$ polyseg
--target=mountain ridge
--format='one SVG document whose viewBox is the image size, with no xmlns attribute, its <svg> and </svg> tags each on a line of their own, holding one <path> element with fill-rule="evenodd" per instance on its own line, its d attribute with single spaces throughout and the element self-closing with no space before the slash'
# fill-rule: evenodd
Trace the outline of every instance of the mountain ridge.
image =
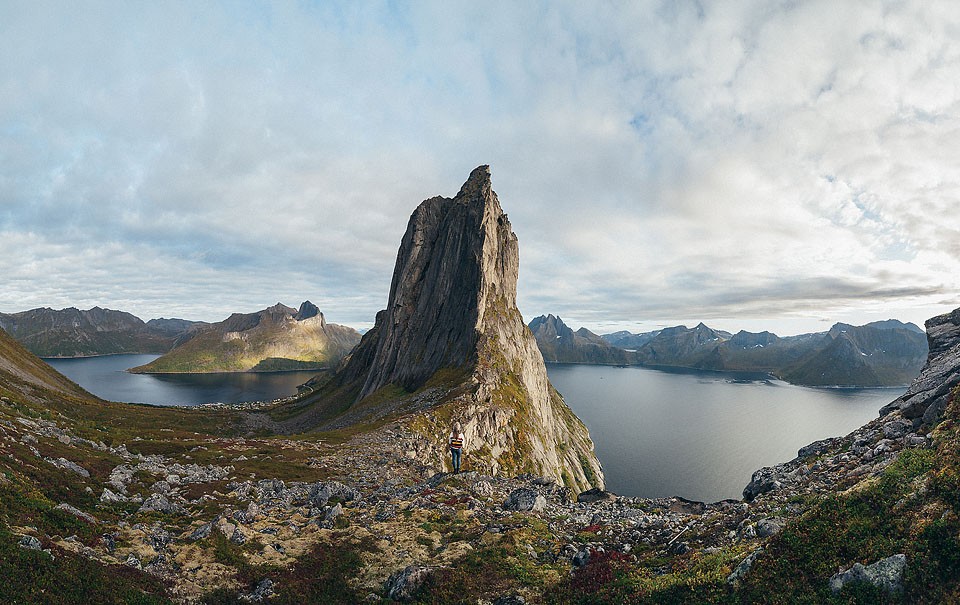
<svg viewBox="0 0 960 605">
<path fill-rule="evenodd" d="M 323 314 L 309 301 L 304 301 L 298 310 L 279 303 L 252 313 L 234 313 L 222 321 L 190 330 L 177 338 L 172 349 L 152 362 L 128 370 L 133 373 L 197 373 L 220 372 L 273 371 L 288 369 L 320 369 L 334 367 L 360 341 L 360 334 L 351 328 L 327 323 Z"/>
</svg>

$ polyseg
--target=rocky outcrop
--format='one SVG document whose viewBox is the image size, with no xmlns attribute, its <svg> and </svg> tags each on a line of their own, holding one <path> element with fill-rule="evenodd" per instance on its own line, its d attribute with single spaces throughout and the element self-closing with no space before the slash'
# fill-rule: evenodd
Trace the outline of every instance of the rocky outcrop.
<svg viewBox="0 0 960 605">
<path fill-rule="evenodd" d="M 960 307 L 950 313 L 931 318 L 926 323 L 927 336 L 929 351 L 926 365 L 904 394 L 880 410 L 881 417 L 899 409 L 903 417 L 914 421 L 917 425 L 922 424 L 933 425 L 938 421 L 949 400 L 950 394 L 960 382 Z"/>
<path fill-rule="evenodd" d="M 412 214 L 398 252 L 387 308 L 377 315 L 376 322 L 341 369 L 311 400 L 315 406 L 303 419 L 308 425 L 337 426 L 362 423 L 393 414 L 410 413 L 410 426 L 425 437 L 420 455 L 444 464 L 446 439 L 453 421 L 460 421 L 465 437 L 464 466 L 496 474 L 528 471 L 554 478 L 572 488 L 583 489 L 603 484 L 603 475 L 586 428 L 549 383 L 543 359 L 515 304 L 520 252 L 518 242 L 492 188 L 488 166 L 476 168 L 454 198 L 434 197 L 423 202 Z"/>
<path fill-rule="evenodd" d="M 318 308 L 308 300 L 297 310 L 278 303 L 261 311 L 246 314 L 234 313 L 224 321 L 190 330 L 181 336 L 172 350 L 149 364 L 131 369 L 136 373 L 170 373 L 301 370 L 334 367 L 360 341 L 360 334 L 351 328 L 327 323 Z"/>
<path fill-rule="evenodd" d="M 560 363 L 613 364 L 620 365 L 630 363 L 634 359 L 627 351 L 613 346 L 600 337 L 585 328 L 581 328 L 575 332 L 564 323 L 562 319 L 552 315 L 540 316 L 530 322 L 529 327 L 535 338 L 539 349 L 545 361 Z"/>
</svg>

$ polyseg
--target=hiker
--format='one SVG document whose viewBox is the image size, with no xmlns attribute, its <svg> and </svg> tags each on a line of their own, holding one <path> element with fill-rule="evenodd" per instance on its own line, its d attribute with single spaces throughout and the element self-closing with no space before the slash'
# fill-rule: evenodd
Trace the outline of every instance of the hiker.
<svg viewBox="0 0 960 605">
<path fill-rule="evenodd" d="M 459 473 L 461 460 L 461 452 L 464 442 L 464 436 L 459 422 L 455 422 L 451 433 L 449 437 L 449 446 L 452 457 L 453 469 L 453 473 Z"/>
</svg>

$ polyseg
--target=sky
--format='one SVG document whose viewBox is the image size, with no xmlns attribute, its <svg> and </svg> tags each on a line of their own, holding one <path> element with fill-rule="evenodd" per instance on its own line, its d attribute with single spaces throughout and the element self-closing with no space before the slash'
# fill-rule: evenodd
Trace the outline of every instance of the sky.
<svg viewBox="0 0 960 605">
<path fill-rule="evenodd" d="M 623 329 L 638 332 L 680 324 L 792 334 L 890 318 L 917 323 L 960 306 L 960 11 L 953 1 L 868 1 L 408 2 L 59 2 L 0 0 L 0 312 L 96 305 L 151 317 L 220 321 L 231 313 L 312 300 L 330 321 L 367 329 L 387 299 L 397 249 L 411 211 L 426 197 L 455 195 L 473 167 L 490 164 L 493 185 L 520 241 L 519 306 L 526 320 L 548 312 L 602 334 Z"/>
</svg>

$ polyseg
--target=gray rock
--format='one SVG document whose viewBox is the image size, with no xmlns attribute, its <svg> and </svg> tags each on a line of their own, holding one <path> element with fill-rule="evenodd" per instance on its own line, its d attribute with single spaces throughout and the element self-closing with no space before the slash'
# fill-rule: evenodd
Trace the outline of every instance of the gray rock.
<svg viewBox="0 0 960 605">
<path fill-rule="evenodd" d="M 86 469 L 75 463 L 62 457 L 56 459 L 48 458 L 44 458 L 45 461 L 60 469 L 67 470 L 75 473 L 86 478 L 90 478 L 90 473 Z"/>
<path fill-rule="evenodd" d="M 319 508 L 325 506 L 330 499 L 335 499 L 341 502 L 348 502 L 359 498 L 359 493 L 354 489 L 342 483 L 335 481 L 328 481 L 315 484 L 310 488 L 309 495 L 309 500 L 312 505 Z"/>
<path fill-rule="evenodd" d="M 130 500 L 125 496 L 116 493 L 112 491 L 108 488 L 104 488 L 100 498 L 100 501 L 107 504 L 128 502 L 126 501 Z"/>
<path fill-rule="evenodd" d="M 246 594 L 241 596 L 241 600 L 249 602 L 262 602 L 275 594 L 275 584 L 270 578 L 259 581 L 252 593 Z"/>
<path fill-rule="evenodd" d="M 61 510 L 77 517 L 91 524 L 97 524 L 98 522 L 96 518 L 88 513 L 80 510 L 67 503 L 60 503 L 54 508 L 57 510 Z"/>
<path fill-rule="evenodd" d="M 751 501 L 759 495 L 778 489 L 782 486 L 775 469 L 771 467 L 763 467 L 753 473 L 750 483 L 743 489 L 743 496 L 745 500 Z"/>
<path fill-rule="evenodd" d="M 617 500 L 618 496 L 611 492 L 598 488 L 594 488 L 581 492 L 577 497 L 577 502 L 585 503 L 604 502 L 612 502 Z"/>
<path fill-rule="evenodd" d="M 412 601 L 415 597 L 416 593 L 433 572 L 432 568 L 416 565 L 410 565 L 404 569 L 391 575 L 387 581 L 386 586 L 387 597 L 397 601 Z"/>
<path fill-rule="evenodd" d="M 112 534 L 108 533 L 101 536 L 101 542 L 108 553 L 113 554 L 116 548 L 116 536 Z"/>
<path fill-rule="evenodd" d="M 210 535 L 213 527 L 213 522 L 208 522 L 196 528 L 190 535 L 188 539 L 192 541 L 195 541 L 206 538 Z"/>
<path fill-rule="evenodd" d="M 756 533 L 759 538 L 767 538 L 779 534 L 782 530 L 785 524 L 785 519 L 778 517 L 768 518 L 762 519 L 756 523 Z"/>
<path fill-rule="evenodd" d="M 727 583 L 735 587 L 738 585 L 750 570 L 753 564 L 762 553 L 763 549 L 761 548 L 756 550 L 746 557 L 731 573 L 726 579 Z"/>
<path fill-rule="evenodd" d="M 856 562 L 850 569 L 837 573 L 830 578 L 829 585 L 832 591 L 836 594 L 849 584 L 859 582 L 865 582 L 873 585 L 891 594 L 902 591 L 902 580 L 906 565 L 906 554 L 897 554 L 877 561 L 871 565 L 865 566 Z"/>
<path fill-rule="evenodd" d="M 517 488 L 510 493 L 503 505 L 504 510 L 527 511 L 542 511 L 546 505 L 546 499 L 533 489 L 527 488 Z"/>
<path fill-rule="evenodd" d="M 145 500 L 139 509 L 139 512 L 150 512 L 152 511 L 164 513 L 177 513 L 182 511 L 181 507 L 173 503 L 165 496 L 159 493 L 153 493 Z"/>
<path fill-rule="evenodd" d="M 880 415 L 884 416 L 896 410 L 900 410 L 904 418 L 911 420 L 921 419 L 924 424 L 933 425 L 938 421 L 953 389 L 960 383 L 960 307 L 949 313 L 932 318 L 926 321 L 926 328 L 929 351 L 927 363 L 903 395 L 880 410 Z"/>
<path fill-rule="evenodd" d="M 579 551 L 572 557 L 571 562 L 573 566 L 578 567 L 582 567 L 588 564 L 591 558 L 591 554 L 589 549 L 584 549 Z"/>
<path fill-rule="evenodd" d="M 513 594 L 511 595 L 506 595 L 499 597 L 493 601 L 493 605 L 526 605 L 525 599 L 521 596 L 517 594 Z"/>
<path fill-rule="evenodd" d="M 896 419 L 882 425 L 881 429 L 885 437 L 889 439 L 897 439 L 902 437 L 912 430 L 913 426 L 911 421 L 903 419 Z"/>
<path fill-rule="evenodd" d="M 130 553 L 125 561 L 125 565 L 138 569 L 142 569 L 142 564 L 139 558 L 138 558 L 132 553 Z"/>
<path fill-rule="evenodd" d="M 343 509 L 340 503 L 338 503 L 332 507 L 325 513 L 324 517 L 324 521 L 331 522 L 335 521 L 343 513 Z"/>
<path fill-rule="evenodd" d="M 38 538 L 28 535 L 22 535 L 20 539 L 18 545 L 22 548 L 33 550 L 41 550 L 41 543 Z"/>
<path fill-rule="evenodd" d="M 838 441 L 836 438 L 828 438 L 822 440 L 816 441 L 799 449 L 798 454 L 798 458 L 805 458 L 811 456 L 819 455 L 825 452 Z"/>
</svg>

